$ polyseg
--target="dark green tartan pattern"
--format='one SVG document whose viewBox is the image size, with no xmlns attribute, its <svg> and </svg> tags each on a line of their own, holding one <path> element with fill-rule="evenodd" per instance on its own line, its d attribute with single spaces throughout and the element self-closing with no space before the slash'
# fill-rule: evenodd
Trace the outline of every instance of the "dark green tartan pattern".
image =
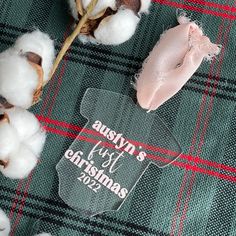
<svg viewBox="0 0 236 236">
<path fill-rule="evenodd" d="M 30 178 L 23 181 L 13 181 L 0 176 L 0 205 L 8 214 L 12 213 L 12 235 L 23 236 L 45 231 L 59 236 L 74 235 L 114 236 L 118 235 L 139 236 L 144 235 L 150 236 L 155 235 L 166 236 L 170 235 L 177 204 L 180 199 L 180 209 L 178 213 L 176 230 L 174 235 L 178 235 L 184 210 L 186 199 L 189 199 L 186 217 L 183 221 L 183 231 L 181 235 L 188 236 L 223 235 L 236 236 L 236 191 L 235 184 L 236 180 L 235 135 L 236 131 L 235 108 L 236 91 L 235 68 L 234 64 L 236 60 L 235 39 L 236 32 L 235 21 L 222 16 L 200 12 L 198 8 L 236 16 L 233 11 L 218 9 L 200 5 L 190 2 L 180 1 L 184 9 L 190 6 L 199 7 L 188 11 L 192 18 L 202 23 L 206 33 L 212 40 L 223 45 L 223 58 L 213 62 L 212 68 L 209 63 L 204 63 L 193 77 L 180 92 L 158 110 L 157 113 L 167 124 L 181 144 L 184 154 L 188 155 L 196 125 L 199 119 L 199 130 L 196 136 L 196 143 L 192 156 L 195 161 L 199 142 L 203 142 L 200 159 L 220 164 L 216 167 L 202 163 L 197 163 L 198 167 L 208 170 L 207 174 L 188 170 L 188 180 L 181 198 L 178 197 L 184 179 L 186 166 L 192 164 L 192 160 L 181 158 L 177 161 L 184 166 L 172 165 L 162 170 L 152 164 L 118 213 L 108 213 L 92 218 L 83 218 L 63 203 L 58 196 L 58 179 L 55 167 L 58 162 L 79 132 L 79 127 L 83 127 L 87 121 L 79 113 L 81 100 L 87 88 L 92 87 L 105 89 L 131 95 L 135 100 L 135 91 L 131 88 L 130 84 L 142 63 L 165 29 L 176 25 L 176 8 L 171 6 L 168 2 L 180 3 L 176 1 L 168 1 L 162 0 L 153 4 L 150 14 L 144 17 L 134 37 L 128 42 L 117 47 L 105 46 L 83 45 L 77 41 L 73 45 L 57 72 L 54 78 L 45 89 L 42 102 L 31 110 L 39 117 L 48 132 L 47 142 L 40 162 Z M 25 1 L 1 0 L 0 5 L 0 50 L 4 50 L 12 44 L 18 36 L 37 27 L 51 35 L 56 40 L 56 48 L 58 52 L 65 35 L 69 33 L 72 20 L 69 16 L 66 1 L 61 0 L 35 1 L 29 0 Z M 203 108 L 202 120 L 197 115 L 206 93 L 206 104 Z M 205 128 L 207 114 L 210 114 L 204 140 L 201 140 L 201 131 Z M 223 3 L 235 7 L 234 0 Z M 207 108 L 214 97 L 213 107 L 210 111 Z M 195 179 L 191 183 L 190 176 L 195 173 Z M 222 169 L 221 164 L 232 168 Z M 232 177 L 225 180 L 222 175 Z M 206 86 L 210 87 L 209 91 L 205 92 Z M 213 176 L 210 171 L 219 173 Z M 214 3 L 223 4 L 216 0 Z M 210 82 L 206 83 L 210 76 Z"/>
</svg>

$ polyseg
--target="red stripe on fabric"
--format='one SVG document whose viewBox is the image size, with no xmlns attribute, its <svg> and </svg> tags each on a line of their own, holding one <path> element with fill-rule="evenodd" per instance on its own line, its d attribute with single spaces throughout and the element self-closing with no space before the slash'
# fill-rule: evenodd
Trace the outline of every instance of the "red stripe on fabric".
<svg viewBox="0 0 236 236">
<path fill-rule="evenodd" d="M 20 180 L 20 181 L 17 187 L 15 196 L 12 202 L 11 211 L 10 209 L 9 218 L 11 220 L 13 218 L 14 212 L 16 208 L 18 203 L 18 199 L 21 193 L 20 191 L 23 184 L 24 180 Z"/>
<path fill-rule="evenodd" d="M 213 72 L 215 61 L 216 63 L 216 59 L 214 59 L 210 67 L 209 77 L 208 78 L 205 91 L 203 96 L 202 99 L 199 111 L 197 116 L 196 125 L 192 141 L 189 152 L 190 156 L 193 153 L 197 139 L 198 134 L 201 127 L 201 123 L 204 110 L 207 100 L 207 95 L 211 85 L 210 81 L 212 80 L 212 76 L 211 76 Z M 182 202 L 182 198 L 183 194 L 181 191 L 183 191 L 183 189 L 185 189 L 188 177 L 188 172 L 189 171 L 185 170 L 184 177 L 184 179 L 182 183 L 183 187 L 181 185 L 180 191 L 178 197 L 180 197 L 180 202 Z M 219 30 L 220 34 L 218 35 L 217 42 L 219 43 L 221 38 L 222 38 L 223 27 L 224 19 Z M 178 216 L 180 208 L 181 207 L 178 207 L 176 208 L 175 217 L 173 221 L 177 221 Z M 196 163 L 194 159 L 192 160 L 195 164 Z M 175 227 L 173 230 L 175 231 Z"/>
<path fill-rule="evenodd" d="M 55 82 L 56 84 L 57 79 L 56 81 L 55 77 L 53 77 L 47 86 L 49 86 L 47 92 L 46 96 L 43 100 L 41 109 L 40 110 L 40 114 L 44 114 L 44 110 L 45 111 L 48 104 L 50 100 L 51 92 L 54 86 L 53 86 Z"/>
<path fill-rule="evenodd" d="M 53 78 L 52 78 L 47 86 L 49 86 L 48 91 L 47 89 L 47 94 L 44 100 L 43 101 L 42 108 L 41 106 L 40 114 L 43 114 L 45 111 L 49 101 L 50 101 L 50 97 L 52 93 L 52 91 L 54 87 L 53 85 L 57 83 L 55 82 L 58 82 L 58 80 L 56 76 L 56 74 L 54 74 Z M 71 29 L 72 20 L 71 22 L 70 20 L 69 24 L 68 24 L 63 36 L 63 41 L 65 41 L 65 40 L 69 34 L 69 33 Z M 60 77 L 62 75 L 59 75 L 59 79 Z"/>
<path fill-rule="evenodd" d="M 21 202 L 17 215 L 15 222 L 12 226 L 10 234 L 10 236 L 14 236 L 16 229 L 18 225 L 23 214 L 23 211 L 26 200 L 28 195 L 28 191 L 30 187 L 30 184 L 32 180 L 33 175 L 33 171 L 32 171 L 29 176 L 27 181 Z"/>
<path fill-rule="evenodd" d="M 63 61 L 62 61 L 63 63 L 61 68 L 60 73 L 57 80 L 57 85 L 55 90 L 53 94 L 52 100 L 50 106 L 48 110 L 48 115 L 46 116 L 50 117 L 54 106 L 55 102 L 60 90 L 60 88 L 62 84 L 62 79 L 64 75 L 68 59 L 68 54 L 70 50 L 70 48 L 69 48 L 64 57 Z M 69 25 L 64 35 L 64 41 L 63 39 L 64 43 L 69 34 L 71 30 L 71 26 L 74 20 L 72 18 L 71 21 L 70 20 Z"/>
<path fill-rule="evenodd" d="M 170 236 L 173 236 L 175 232 L 176 228 L 178 215 L 180 210 L 182 201 L 183 195 L 188 178 L 188 170 L 189 169 L 185 168 L 184 176 L 182 181 L 181 184 L 177 198 L 176 206 L 175 208 L 174 215 L 172 217 L 171 229 Z"/>
<path fill-rule="evenodd" d="M 171 164 L 182 168 L 185 169 L 195 172 L 196 172 L 207 175 L 215 177 L 220 179 L 225 180 L 232 182 L 236 182 L 236 176 L 231 176 L 220 173 L 214 171 L 201 168 L 197 166 L 194 166 L 190 164 L 183 163 L 177 162 L 178 163 L 174 162 Z"/>
<path fill-rule="evenodd" d="M 233 182 L 236 182 L 236 176 L 232 176 L 224 174 L 219 173 L 214 171 L 205 169 L 198 167 L 196 167 L 186 163 L 182 163 L 177 161 L 174 162 L 170 164 L 181 168 L 185 168 L 185 169 L 194 171 L 208 175 Z M 82 136 L 78 136 L 75 134 L 56 129 L 51 127 L 45 126 L 44 128 L 49 132 L 55 134 L 65 137 L 68 137 L 73 139 L 77 139 L 88 142 L 96 144 L 98 140 L 93 139 Z M 152 155 L 148 155 L 152 158 L 150 159 L 160 160 L 164 162 L 170 161 L 169 160 L 162 157 Z M 108 147 L 110 147 L 110 144 L 102 143 L 104 144 Z"/>
<path fill-rule="evenodd" d="M 64 121 L 61 121 L 55 120 L 51 118 L 40 115 L 36 115 L 36 117 L 37 117 L 39 121 L 44 122 L 55 125 L 61 127 L 62 127 L 73 130 L 79 132 L 81 132 L 83 128 L 77 125 L 70 124 Z"/>
<path fill-rule="evenodd" d="M 220 61 L 217 68 L 217 72 L 216 79 L 214 82 L 213 90 L 212 93 L 208 107 L 207 111 L 208 109 L 207 115 L 205 119 L 204 125 L 201 136 L 200 137 L 200 141 L 198 146 L 197 155 L 200 155 L 202 148 L 209 123 L 214 104 L 214 100 L 218 84 L 220 79 L 220 75 L 223 63 L 224 57 L 225 49 L 228 43 L 230 30 L 232 27 L 233 21 L 231 21 L 225 33 L 223 42 L 225 42 L 225 46 L 222 49 L 222 51 L 220 57 Z M 192 173 L 190 180 L 190 184 L 187 195 L 186 201 L 185 201 L 183 213 L 180 219 L 180 224 L 178 236 L 182 235 L 184 226 L 184 221 L 185 221 L 188 209 L 189 202 L 191 198 L 192 189 L 194 185 L 195 179 L 195 173 Z M 197 163 L 194 164 L 197 165 Z"/>
<path fill-rule="evenodd" d="M 201 122 L 203 114 L 207 99 L 207 95 L 211 85 L 212 75 L 214 67 L 214 65 L 216 61 L 216 59 L 213 59 L 213 61 L 210 67 L 210 69 L 205 91 L 201 101 L 199 111 L 197 115 L 196 124 L 192 140 L 189 152 L 190 154 L 191 155 L 194 150 L 197 139 L 198 133 L 200 129 L 201 125 Z M 183 192 L 185 188 L 187 182 L 186 179 L 188 179 L 188 172 L 186 169 L 185 171 L 182 183 L 179 191 L 177 203 L 180 202 L 178 201 L 182 202 Z M 177 222 L 177 220 L 180 208 L 177 204 L 172 220 L 171 233 L 171 235 L 173 235 L 175 231 Z M 223 18 L 222 23 L 218 32 L 219 32 L 217 39 L 217 43 L 219 43 L 222 37 L 224 23 L 224 19 Z M 195 160 L 191 160 L 194 162 L 195 164 Z"/>
<path fill-rule="evenodd" d="M 177 198 L 177 204 L 176 202 L 174 217 L 172 215 L 171 229 L 170 236 L 174 236 L 175 228 L 176 230 L 177 220 L 177 213 L 175 212 L 179 212 L 181 207 L 181 202 L 183 195 L 186 183 L 187 183 L 187 178 L 186 171 L 185 171 L 183 179 L 181 185 Z"/>
<path fill-rule="evenodd" d="M 212 63 L 210 67 L 210 70 L 206 85 L 206 88 L 200 104 L 201 104 L 197 117 L 196 123 L 196 127 L 194 133 L 195 131 L 192 141 L 191 146 L 189 152 L 191 154 L 192 154 L 195 148 L 194 148 L 197 141 L 198 132 L 199 132 L 201 126 L 201 122 L 202 120 L 203 114 L 206 104 L 207 100 L 207 96 L 209 92 L 209 90 L 211 86 L 212 74 L 214 69 L 215 61 L 216 63 L 216 58 L 214 58 Z M 219 44 L 221 39 L 223 36 L 223 32 L 224 20 L 223 20 L 219 30 L 219 34 L 220 33 L 217 38 L 217 44 Z M 196 163 L 194 159 L 192 161 Z"/>
<path fill-rule="evenodd" d="M 91 143 L 96 144 L 101 140 L 99 140 L 80 135 L 80 136 L 60 130 L 46 126 L 44 127 L 46 130 L 47 131 L 51 132 L 62 136 L 71 138 Z M 149 154 L 149 158 L 153 160 L 157 160 L 162 162 L 164 163 L 168 163 L 171 161 L 167 158 L 161 157 L 160 156 L 156 156 Z M 114 145 L 107 142 L 102 142 L 101 144 L 106 147 L 116 149 Z M 138 151 L 135 151 L 134 154 L 138 154 Z"/>
<path fill-rule="evenodd" d="M 233 12 L 233 13 L 236 12 L 236 8 L 232 7 L 229 5 L 220 4 L 212 2 L 208 2 L 203 0 L 186 0 L 186 2 L 188 2 L 204 6 L 216 8 L 221 10 Z"/>
<path fill-rule="evenodd" d="M 156 0 L 156 1 L 157 1 L 158 0 Z M 186 7 L 187 7 L 187 6 L 186 5 Z M 223 17 L 223 16 L 222 15 L 222 17 Z M 51 110 L 50 111 L 51 113 Z"/>
<path fill-rule="evenodd" d="M 62 79 L 64 75 L 66 67 L 67 62 L 68 60 L 68 56 L 65 56 L 63 66 L 62 64 L 62 68 L 60 74 L 58 78 L 58 83 L 56 89 L 54 93 L 54 95 L 51 102 L 51 105 L 48 111 L 48 116 L 50 117 L 52 113 L 53 108 L 57 97 L 59 93 L 61 85 L 62 85 Z"/>
<path fill-rule="evenodd" d="M 184 205 L 183 213 L 181 217 L 180 222 L 178 234 L 178 236 L 181 236 L 183 231 L 183 223 L 186 218 L 187 208 L 189 208 L 185 205 L 187 204 Z M 195 172 L 194 174 L 194 178 L 193 179 L 194 181 L 190 182 L 190 184 L 188 185 L 190 185 L 187 192 L 187 196 L 186 201 L 188 202 L 190 201 L 193 188 L 194 184 L 196 174 L 195 176 Z"/>
<path fill-rule="evenodd" d="M 187 10 L 198 12 L 206 14 L 215 16 L 220 17 L 227 19 L 235 20 L 236 18 L 236 16 L 234 15 L 230 15 L 226 13 L 217 12 L 215 11 L 206 9 L 193 6 L 188 5 L 181 3 L 179 3 L 167 0 L 168 1 L 163 2 L 163 0 L 153 0 L 153 1 L 162 5 L 165 5 L 176 8 L 181 8 Z"/>
<path fill-rule="evenodd" d="M 195 162 L 201 164 L 216 168 L 221 169 L 225 171 L 231 172 L 236 174 L 236 168 L 229 166 L 219 163 L 207 160 L 201 159 L 198 157 L 194 158 L 196 157 L 192 157 L 191 160 L 192 162 L 195 158 Z"/>
<path fill-rule="evenodd" d="M 174 156 L 178 156 L 179 153 L 178 153 L 174 151 L 159 147 L 151 146 L 144 143 L 129 139 L 127 140 L 131 142 L 135 145 L 140 145 L 144 148 L 152 151 L 156 151 L 161 153 L 164 154 Z M 70 125 L 64 122 L 53 120 L 47 117 L 44 117 L 36 115 L 37 118 L 41 121 L 61 127 L 61 126 L 66 128 L 69 129 Z M 101 134 L 93 130 L 91 130 L 87 128 L 82 128 L 78 126 L 75 127 L 75 124 L 73 130 L 79 131 L 79 132 L 83 131 L 83 133 L 85 133 L 96 136 L 103 137 Z"/>
<path fill-rule="evenodd" d="M 182 154 L 184 153 L 180 154 L 179 158 L 191 161 L 195 160 L 197 163 L 218 169 L 221 169 L 229 172 L 236 173 L 236 168 L 232 167 L 219 163 L 207 160 L 205 160 L 197 156 L 193 156 L 186 154 Z M 96 136 L 101 136 L 99 133 L 95 132 L 92 130 L 80 127 L 80 126 L 70 124 L 63 121 L 54 120 L 50 118 L 41 116 L 40 115 L 36 115 L 39 120 L 48 123 L 46 124 L 51 124 L 55 125 L 59 127 L 63 127 L 69 129 L 80 132 L 83 130 L 84 133 L 92 134 Z M 149 149 L 153 151 L 157 151 L 163 154 L 161 149 L 157 148 L 153 146 L 146 145 L 147 149 L 146 147 L 147 151 Z M 177 153 L 172 150 L 168 150 L 164 149 L 164 153 L 167 153 L 167 151 L 169 155 L 176 156 Z M 146 144 L 139 142 L 137 142 L 137 145 L 141 145 L 143 146 Z M 134 140 L 129 140 L 132 141 Z"/>
<path fill-rule="evenodd" d="M 53 87 L 52 84 L 53 84 L 51 80 L 50 82 L 51 82 L 49 90 L 46 92 L 48 93 L 46 98 L 44 102 L 44 104 L 41 110 L 41 115 L 42 113 L 42 111 L 43 113 L 45 108 L 46 110 L 46 106 L 50 98 L 51 91 Z M 14 234 L 14 232 L 16 229 L 20 221 L 23 214 L 19 214 L 19 210 L 18 213 L 17 218 L 14 224 L 12 234 Z M 63 37 L 64 39 L 64 41 L 69 33 L 71 27 L 71 23 L 70 21 L 67 27 Z M 27 194 L 29 193 L 27 192 L 30 186 L 30 184 L 32 180 L 32 175 L 31 178 L 28 178 L 28 183 L 27 181 L 28 186 L 27 184 L 24 189 Z M 21 203 L 19 207 L 20 207 L 19 209 L 23 208 L 22 209 L 21 211 L 23 212 L 24 205 L 24 201 L 22 202 L 21 200 Z M 22 200 L 25 199 L 26 201 L 27 197 L 24 196 Z M 54 79 L 56 83 L 57 80 Z M 14 210 L 12 214 L 14 215 Z M 51 106 L 53 106 L 52 104 Z M 61 73 L 60 74 L 61 76 Z M 60 80 L 60 77 L 59 78 Z"/>
</svg>

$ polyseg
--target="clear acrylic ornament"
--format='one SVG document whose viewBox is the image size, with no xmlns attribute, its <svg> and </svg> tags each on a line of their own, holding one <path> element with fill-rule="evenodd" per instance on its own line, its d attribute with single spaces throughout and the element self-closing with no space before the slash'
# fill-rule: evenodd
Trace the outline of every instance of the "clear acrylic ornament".
<svg viewBox="0 0 236 236">
<path fill-rule="evenodd" d="M 59 194 L 65 203 L 82 214 L 92 216 L 108 211 L 115 211 L 119 209 L 142 175 L 148 167 L 151 162 L 161 168 L 165 167 L 172 162 L 180 155 L 181 151 L 180 146 L 163 121 L 154 113 L 148 113 L 133 102 L 131 98 L 127 96 L 109 91 L 90 88 L 86 92 L 83 98 L 80 111 L 83 116 L 88 119 L 88 122 L 60 161 L 57 166 L 57 170 L 59 178 Z"/>
</svg>

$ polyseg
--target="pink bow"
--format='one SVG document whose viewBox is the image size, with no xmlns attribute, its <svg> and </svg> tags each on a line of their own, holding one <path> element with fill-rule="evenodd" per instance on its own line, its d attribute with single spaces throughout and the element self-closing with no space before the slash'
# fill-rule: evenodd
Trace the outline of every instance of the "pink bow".
<svg viewBox="0 0 236 236">
<path fill-rule="evenodd" d="M 178 19 L 179 25 L 166 31 L 161 37 L 160 40 L 154 48 L 147 59 L 144 63 L 142 71 L 137 77 L 137 94 L 138 102 L 141 107 L 150 111 L 155 110 L 179 91 L 195 72 L 201 64 L 204 58 L 209 60 L 220 53 L 221 47 L 218 45 L 212 43 L 208 37 L 204 35 L 200 27 L 195 23 L 190 21 L 185 15 L 181 15 Z"/>
</svg>

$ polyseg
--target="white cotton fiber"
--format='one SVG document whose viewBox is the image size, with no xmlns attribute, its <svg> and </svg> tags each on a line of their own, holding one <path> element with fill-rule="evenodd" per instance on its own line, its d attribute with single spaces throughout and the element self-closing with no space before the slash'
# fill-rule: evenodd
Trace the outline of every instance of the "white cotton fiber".
<svg viewBox="0 0 236 236">
<path fill-rule="evenodd" d="M 149 11 L 150 6 L 151 4 L 151 0 L 141 0 L 141 7 L 139 11 L 139 13 L 148 13 Z"/>
<path fill-rule="evenodd" d="M 98 0 L 98 2 L 95 7 L 91 15 L 91 16 L 95 16 L 104 10 L 105 10 L 109 7 L 114 10 L 116 9 L 116 0 Z M 87 9 L 88 5 L 90 4 L 91 0 L 82 0 L 82 4 L 84 9 Z"/>
<path fill-rule="evenodd" d="M 93 44 L 97 44 L 98 45 L 99 44 L 95 38 L 89 35 L 87 36 L 88 35 L 83 35 L 81 33 L 78 37 L 80 41 L 84 44 L 89 43 L 89 42 Z"/>
<path fill-rule="evenodd" d="M 116 0 L 98 0 L 98 2 L 93 11 L 91 15 L 92 17 L 95 16 L 101 12 L 109 7 L 114 10 L 116 9 Z M 72 16 L 74 17 L 74 19 L 78 20 L 78 13 L 76 4 L 76 0 L 68 0 L 68 2 Z M 83 9 L 86 10 L 88 6 L 91 1 L 92 0 L 81 0 Z"/>
<path fill-rule="evenodd" d="M 5 112 L 8 116 L 9 122 L 2 120 L 0 123 L 0 160 L 7 161 L 7 167 L 0 166 L 0 172 L 7 177 L 14 179 L 21 179 L 27 177 L 33 168 L 36 166 L 38 158 L 40 155 L 44 145 L 46 137 L 46 132 L 42 128 L 38 120 L 33 114 L 28 111 L 17 107 L 15 107 L 10 109 L 6 109 Z"/>
<path fill-rule="evenodd" d="M 46 133 L 42 128 L 37 118 L 30 112 L 21 108 L 15 107 L 13 108 L 5 110 L 9 118 L 11 126 L 16 130 L 18 135 L 21 142 L 25 145 L 38 157 L 39 157 L 43 148 L 45 141 L 46 137 Z"/>
<path fill-rule="evenodd" d="M 135 31 L 140 19 L 135 15 L 133 11 L 129 9 L 125 9 L 121 8 L 115 15 L 110 16 L 106 18 L 100 23 L 99 27 L 95 30 L 94 35 L 98 42 L 109 45 L 117 45 L 123 43 L 131 38 L 135 32 Z"/>
<path fill-rule="evenodd" d="M 30 112 L 21 108 L 15 107 L 14 108 L 8 109 L 5 111 L 7 114 L 9 118 L 11 126 L 13 126 L 17 131 L 21 142 L 28 139 L 36 133 L 40 128 L 40 124 L 37 118 Z"/>
<path fill-rule="evenodd" d="M 0 54 L 0 95 L 4 97 L 10 104 L 21 107 L 25 108 L 29 108 L 32 104 L 33 100 L 33 95 L 38 85 L 38 75 L 34 68 L 29 64 L 25 57 L 19 56 L 15 50 L 10 49 Z"/>
<path fill-rule="evenodd" d="M 43 149 L 46 139 L 46 132 L 42 129 L 44 128 L 40 128 L 36 133 L 27 140 L 24 141 L 24 144 L 38 157 L 39 157 Z"/>
<path fill-rule="evenodd" d="M 16 131 L 11 125 L 6 122 L 0 122 L 0 156 L 1 160 L 7 160 L 7 159 L 9 155 L 17 150 L 19 146 L 19 139 Z"/>
<path fill-rule="evenodd" d="M 24 53 L 28 52 L 32 52 L 41 56 L 42 60 L 42 66 L 44 73 L 44 81 L 46 81 L 49 79 L 49 75 L 52 67 L 55 56 L 54 43 L 52 39 L 46 34 L 38 30 L 23 35 L 16 40 L 15 45 L 15 49 Z"/>
<path fill-rule="evenodd" d="M 71 14 L 75 20 L 78 20 L 78 13 L 76 5 L 76 0 L 68 0 L 68 2 Z"/>
<path fill-rule="evenodd" d="M 36 156 L 26 147 L 27 146 L 21 145 L 19 149 L 14 153 L 9 156 L 9 159 L 8 164 L 4 169 L 1 165 L 0 168 L 0 170 L 4 176 L 8 177 L 12 179 L 22 179 L 28 176 L 32 170 L 33 170 L 37 163 L 38 158 L 37 160 Z"/>
<path fill-rule="evenodd" d="M 3 210 L 1 208 L 0 211 L 0 236 L 8 236 L 10 231 L 10 221 Z"/>
</svg>

